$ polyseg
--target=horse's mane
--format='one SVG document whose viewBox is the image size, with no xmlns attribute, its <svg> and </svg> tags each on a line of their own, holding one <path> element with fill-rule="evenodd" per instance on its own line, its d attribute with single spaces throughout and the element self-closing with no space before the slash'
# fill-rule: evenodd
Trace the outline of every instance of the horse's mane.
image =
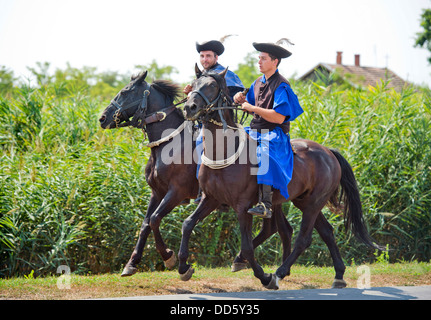
<svg viewBox="0 0 431 320">
<path fill-rule="evenodd" d="M 181 93 L 181 89 L 179 85 L 176 84 L 169 80 L 154 80 L 152 84 L 153 87 L 158 91 L 166 96 L 172 101 L 180 97 Z M 183 119 L 185 118 L 181 109 L 178 108 L 174 111 Z"/>
<path fill-rule="evenodd" d="M 171 81 L 167 80 L 153 80 L 155 81 L 151 84 L 155 87 L 156 90 L 169 97 L 172 101 L 179 97 L 181 93 L 180 94 L 180 89 L 179 85 L 176 84 Z"/>
</svg>

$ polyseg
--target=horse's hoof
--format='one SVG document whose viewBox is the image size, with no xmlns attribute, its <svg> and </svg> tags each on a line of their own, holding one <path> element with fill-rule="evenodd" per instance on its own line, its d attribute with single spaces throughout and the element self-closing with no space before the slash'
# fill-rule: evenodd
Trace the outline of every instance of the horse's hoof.
<svg viewBox="0 0 431 320">
<path fill-rule="evenodd" d="M 275 275 L 276 274 L 271 274 L 271 280 L 268 285 L 264 285 L 265 288 L 272 290 L 277 290 L 279 289 L 279 285 L 278 283 L 280 278 Z"/>
<path fill-rule="evenodd" d="M 235 272 L 245 269 L 247 269 L 248 265 L 247 263 L 239 262 L 235 262 L 232 264 L 231 271 L 231 272 Z"/>
<path fill-rule="evenodd" d="M 341 279 L 334 279 L 334 281 L 331 288 L 334 289 L 341 289 L 346 287 L 347 286 L 347 282 L 346 284 L 345 280 Z"/>
<path fill-rule="evenodd" d="M 188 267 L 190 268 L 183 274 L 180 274 L 180 278 L 182 281 L 186 281 L 190 280 L 190 279 L 192 276 L 194 272 L 194 269 L 192 267 Z"/>
<path fill-rule="evenodd" d="M 137 273 L 138 269 L 135 267 L 128 265 L 126 265 L 122 272 L 121 277 L 125 277 L 135 275 L 133 274 Z"/>
<path fill-rule="evenodd" d="M 168 260 L 164 261 L 164 264 L 167 269 L 172 269 L 175 265 L 177 261 L 177 258 L 175 252 L 169 249 L 166 251 L 171 252 L 172 252 L 172 254 L 170 258 Z"/>
</svg>

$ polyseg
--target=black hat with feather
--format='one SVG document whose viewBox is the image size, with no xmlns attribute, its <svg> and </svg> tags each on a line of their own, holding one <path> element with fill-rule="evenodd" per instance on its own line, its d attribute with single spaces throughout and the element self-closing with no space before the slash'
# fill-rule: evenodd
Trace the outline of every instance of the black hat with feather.
<svg viewBox="0 0 431 320">
<path fill-rule="evenodd" d="M 224 51 L 225 48 L 221 42 L 216 40 L 212 40 L 210 41 L 205 42 L 201 44 L 200 44 L 196 42 L 196 48 L 198 53 L 200 53 L 202 51 L 212 51 L 216 53 L 217 55 L 221 55 Z"/>
<path fill-rule="evenodd" d="M 254 42 L 253 45 L 256 50 L 260 52 L 265 52 L 270 54 L 274 56 L 280 60 L 281 59 L 289 57 L 293 54 L 292 53 L 281 46 L 281 44 L 286 43 L 289 45 L 294 45 L 290 40 L 286 38 L 282 38 L 275 43 L 258 43 Z"/>
<path fill-rule="evenodd" d="M 196 43 L 196 47 L 198 54 L 202 51 L 212 51 L 216 53 L 217 55 L 221 55 L 224 51 L 225 49 L 223 44 L 226 39 L 230 37 L 236 35 L 230 34 L 222 37 L 219 41 L 217 40 L 213 40 L 202 43 L 203 44 Z"/>
</svg>

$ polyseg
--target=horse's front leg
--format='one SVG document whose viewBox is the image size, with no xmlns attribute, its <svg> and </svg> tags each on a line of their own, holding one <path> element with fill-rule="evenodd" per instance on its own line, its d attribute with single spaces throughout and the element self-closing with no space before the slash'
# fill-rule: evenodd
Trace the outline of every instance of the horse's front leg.
<svg viewBox="0 0 431 320">
<path fill-rule="evenodd" d="M 148 205 L 147 212 L 141 227 L 138 240 L 130 259 L 124 268 L 121 276 L 123 277 L 127 276 L 131 276 L 137 272 L 137 266 L 140 262 L 142 258 L 144 246 L 148 237 L 151 232 L 150 219 L 153 213 L 159 205 L 160 201 L 154 194 L 152 194 Z"/>
<path fill-rule="evenodd" d="M 174 251 L 168 248 L 163 239 L 160 233 L 160 224 L 162 219 L 184 200 L 185 197 L 177 190 L 170 189 L 167 193 L 162 200 L 150 218 L 150 227 L 153 232 L 155 241 L 156 249 L 159 253 L 163 260 L 165 265 L 168 269 L 172 269 L 175 265 L 176 261 L 176 256 Z"/>
<path fill-rule="evenodd" d="M 192 267 L 186 263 L 189 255 L 189 242 L 191 234 L 197 222 L 201 221 L 221 204 L 213 198 L 204 195 L 200 203 L 194 212 L 183 222 L 182 231 L 182 236 L 180 248 L 178 253 L 179 265 L 179 272 L 181 280 L 186 281 L 190 279 L 194 271 Z"/>
<path fill-rule="evenodd" d="M 258 278 L 265 287 L 269 289 L 278 289 L 278 283 L 277 286 L 272 282 L 273 276 L 270 274 L 265 274 L 262 268 L 256 261 L 254 257 L 254 252 L 252 234 L 252 215 L 248 214 L 247 209 L 238 214 L 238 218 L 240 226 L 241 238 L 241 251 L 242 255 L 249 263 L 254 272 L 254 276 Z"/>
</svg>

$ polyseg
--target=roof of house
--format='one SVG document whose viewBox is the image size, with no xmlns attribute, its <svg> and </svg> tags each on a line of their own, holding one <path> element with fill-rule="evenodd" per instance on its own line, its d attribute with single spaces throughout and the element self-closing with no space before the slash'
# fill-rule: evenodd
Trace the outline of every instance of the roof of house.
<svg viewBox="0 0 431 320">
<path fill-rule="evenodd" d="M 392 71 L 386 68 L 367 67 L 359 66 L 359 59 L 357 65 L 351 66 L 340 64 L 333 64 L 321 63 L 300 77 L 299 80 L 305 80 L 313 74 L 315 70 L 323 68 L 331 73 L 336 71 L 339 74 L 347 81 L 356 87 L 360 86 L 362 87 L 375 86 L 381 82 L 389 80 L 387 87 L 397 89 L 395 90 L 400 90 L 408 83 Z"/>
</svg>

